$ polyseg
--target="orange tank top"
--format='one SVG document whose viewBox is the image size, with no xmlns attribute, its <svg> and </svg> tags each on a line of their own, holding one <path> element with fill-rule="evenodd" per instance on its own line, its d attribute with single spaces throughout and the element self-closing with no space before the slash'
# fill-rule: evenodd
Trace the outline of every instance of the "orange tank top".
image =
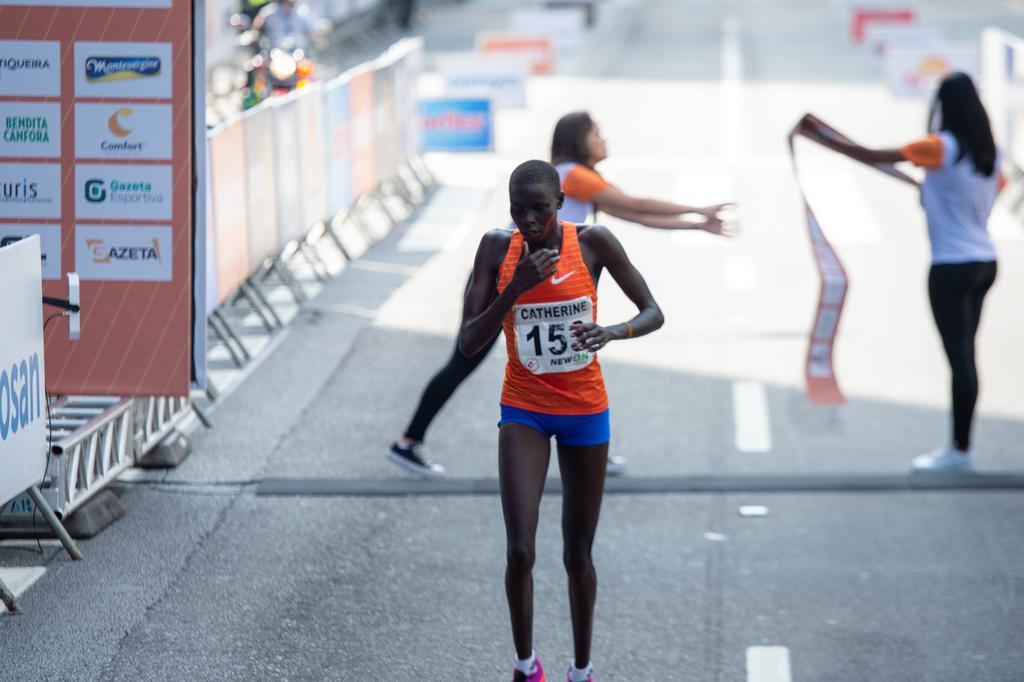
<svg viewBox="0 0 1024 682">
<path fill-rule="evenodd" d="M 501 404 L 546 414 L 565 415 L 585 415 L 599 413 L 608 408 L 608 400 L 599 363 L 595 353 L 573 350 L 570 326 L 575 322 L 597 322 L 597 301 L 596 288 L 582 256 L 575 223 L 562 222 L 562 242 L 559 262 L 555 273 L 519 297 L 503 322 L 508 358 L 501 400 Z M 504 291 L 511 281 L 520 258 L 524 238 L 517 229 L 513 234 L 498 277 L 498 292 Z"/>
</svg>

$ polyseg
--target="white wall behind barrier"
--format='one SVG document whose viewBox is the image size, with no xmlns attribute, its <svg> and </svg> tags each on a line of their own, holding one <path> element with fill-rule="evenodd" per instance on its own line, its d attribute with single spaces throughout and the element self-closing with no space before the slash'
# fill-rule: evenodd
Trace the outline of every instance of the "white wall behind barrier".
<svg viewBox="0 0 1024 682">
<path fill-rule="evenodd" d="M 289 96 L 278 99 L 272 108 L 273 129 L 274 171 L 277 198 L 277 218 L 279 251 L 291 241 L 302 238 L 309 226 L 304 225 L 303 217 L 300 157 L 298 127 L 298 114 L 297 97 L 302 95 L 301 91 Z"/>
<path fill-rule="evenodd" d="M 326 153 L 327 211 L 328 215 L 334 215 L 351 206 L 353 202 L 352 189 L 351 126 L 349 104 L 349 80 L 347 74 L 328 83 L 324 89 L 324 109 L 326 133 L 327 139 L 325 145 Z"/>
<path fill-rule="evenodd" d="M 321 87 L 316 85 L 307 88 L 297 100 L 297 116 L 299 143 L 302 198 L 302 218 L 305 229 L 327 218 L 326 183 L 326 154 L 324 96 Z"/>
<path fill-rule="evenodd" d="M 396 98 L 402 141 L 401 151 L 403 160 L 416 156 L 420 151 L 420 133 L 418 85 L 420 75 L 423 71 L 424 55 L 424 41 L 422 37 L 404 39 L 390 49 L 402 57 L 397 63 L 396 78 L 398 85 L 396 89 Z"/>
<path fill-rule="evenodd" d="M 378 178 L 382 180 L 390 178 L 397 173 L 401 140 L 396 110 L 395 93 L 395 58 L 389 57 L 375 64 L 373 75 L 373 93 L 374 111 L 373 115 L 375 162 Z"/>
<path fill-rule="evenodd" d="M 249 112 L 244 116 L 245 150 L 247 162 L 246 195 L 243 199 L 247 204 L 249 219 L 249 233 L 250 263 L 256 268 L 266 259 L 278 254 L 278 216 L 275 168 L 273 109 L 267 104 Z"/>
<path fill-rule="evenodd" d="M 42 481 L 47 458 L 46 427 L 46 406 L 43 341 L 41 255 L 39 236 L 33 235 L 0 249 L 0 323 L 5 331 L 0 336 L 0 505 Z"/>
</svg>

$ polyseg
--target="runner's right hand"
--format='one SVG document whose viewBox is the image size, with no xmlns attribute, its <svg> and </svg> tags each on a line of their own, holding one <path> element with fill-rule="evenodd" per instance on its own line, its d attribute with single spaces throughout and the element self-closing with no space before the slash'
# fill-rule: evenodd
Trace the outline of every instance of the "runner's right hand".
<svg viewBox="0 0 1024 682">
<path fill-rule="evenodd" d="M 520 291 L 525 291 L 534 287 L 551 275 L 555 273 L 560 256 L 556 249 L 541 249 L 531 254 L 527 242 L 523 241 L 520 259 L 513 276 L 511 284 L 516 285 Z"/>
</svg>

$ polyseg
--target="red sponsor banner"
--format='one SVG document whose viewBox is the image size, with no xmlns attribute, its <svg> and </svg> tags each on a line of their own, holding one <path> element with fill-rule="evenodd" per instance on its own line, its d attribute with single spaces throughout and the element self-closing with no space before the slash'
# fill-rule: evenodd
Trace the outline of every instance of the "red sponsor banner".
<svg viewBox="0 0 1024 682">
<path fill-rule="evenodd" d="M 56 151 L 24 152 L 0 158 L 0 182 L 11 189 L 0 203 L 0 225 L 60 224 L 62 280 L 45 282 L 44 295 L 62 297 L 68 295 L 62 274 L 75 270 L 81 276 L 81 339 L 69 342 L 67 326 L 58 321 L 48 327 L 45 342 L 48 392 L 123 395 L 188 395 L 191 362 L 193 135 L 192 88 L 192 2 L 124 1 L 115 7 L 61 6 L 58 0 L 46 5 L 14 6 L 0 4 L 0 102 L 21 104 L 18 118 L 0 122 L 41 151 L 59 135 Z M 45 109 L 59 104 L 59 129 L 54 129 Z"/>
<path fill-rule="evenodd" d="M 242 120 L 237 119 L 214 131 L 210 137 L 212 206 L 215 237 L 215 258 L 217 278 L 217 301 L 222 304 L 245 280 L 250 273 L 247 212 L 245 139 Z"/>
<path fill-rule="evenodd" d="M 916 16 L 912 9 L 904 7 L 870 7 L 866 8 L 853 8 L 851 19 L 851 37 L 855 43 L 860 44 L 864 42 L 866 36 L 867 28 L 870 24 L 893 24 L 908 25 L 914 23 Z"/>
<path fill-rule="evenodd" d="M 811 245 L 820 279 L 820 290 L 813 324 L 810 332 L 805 367 L 806 394 L 811 403 L 823 405 L 845 403 L 845 399 L 839 386 L 833 363 L 834 348 L 849 283 L 846 271 L 824 232 L 808 202 L 797 172 L 795 148 L 795 139 L 798 135 L 822 145 L 830 139 L 852 144 L 851 140 L 831 127 L 819 122 L 819 130 L 815 133 L 809 133 L 798 126 L 789 133 L 788 140 L 791 158 L 805 212 Z M 914 185 L 916 181 L 889 164 L 867 164 L 877 170 Z"/>
<path fill-rule="evenodd" d="M 507 34 L 485 33 L 477 36 L 476 47 L 477 52 L 484 54 L 496 54 L 521 57 L 529 64 L 530 72 L 535 75 L 545 75 L 553 72 L 555 56 L 555 46 L 553 41 L 550 37 L 525 34 Z"/>
<path fill-rule="evenodd" d="M 378 181 L 374 144 L 375 140 L 374 125 L 374 80 L 373 69 L 363 68 L 352 74 L 349 84 L 349 100 L 351 123 L 353 193 L 356 198 L 376 188 Z"/>
</svg>

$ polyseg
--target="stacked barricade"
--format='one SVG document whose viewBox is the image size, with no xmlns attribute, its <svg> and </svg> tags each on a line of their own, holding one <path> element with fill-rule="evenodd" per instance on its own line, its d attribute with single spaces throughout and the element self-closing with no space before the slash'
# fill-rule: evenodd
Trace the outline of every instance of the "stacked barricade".
<svg viewBox="0 0 1024 682">
<path fill-rule="evenodd" d="M 219 340 L 236 366 L 243 367 L 253 356 L 225 311 L 241 308 L 258 316 L 269 335 L 285 325 L 267 294 L 267 284 L 274 277 L 300 305 L 309 299 L 297 262 L 321 281 L 331 276 L 322 253 L 328 247 L 346 261 L 356 256 L 358 247 L 344 233 L 355 231 L 364 249 L 379 239 L 429 195 L 436 183 L 419 155 L 416 86 L 422 67 L 422 39 L 402 39 L 378 58 L 335 78 L 268 101 L 229 120 L 207 133 L 206 310 L 209 334 Z M 50 462 L 40 490 L 58 517 L 68 523 L 69 517 L 129 467 L 161 461 L 158 450 L 173 438 L 182 439 L 177 429 L 193 414 L 207 427 L 211 423 L 190 398 L 65 396 L 51 403 Z M 38 534 L 33 501 L 25 494 L 8 501 L 0 511 L 0 535 Z M 207 398 L 217 400 L 217 388 L 207 383 Z M 91 535 L 70 529 L 78 537 Z"/>
<path fill-rule="evenodd" d="M 225 310 L 243 307 L 257 315 L 269 333 L 282 326 L 281 317 L 268 297 L 264 287 L 272 277 L 287 288 L 298 305 L 306 301 L 308 293 L 294 271 L 297 260 L 322 281 L 331 275 L 320 249 L 328 243 L 347 261 L 355 255 L 341 234 L 350 225 L 369 246 L 420 203 L 435 183 L 420 157 L 415 93 L 422 66 L 422 38 L 401 40 L 378 58 L 325 81 L 267 101 L 227 121 L 209 132 L 207 249 L 208 279 L 207 315 L 211 334 L 225 347 L 235 365 L 242 367 L 252 356 Z M 375 229 L 371 214 L 383 216 L 384 230 Z"/>
</svg>

